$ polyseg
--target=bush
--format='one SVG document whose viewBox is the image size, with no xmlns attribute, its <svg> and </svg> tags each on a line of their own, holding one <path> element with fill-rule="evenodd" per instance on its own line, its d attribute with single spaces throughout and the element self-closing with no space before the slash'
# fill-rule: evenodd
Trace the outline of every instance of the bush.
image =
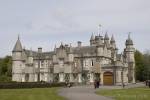
<svg viewBox="0 0 150 100">
<path fill-rule="evenodd" d="M 0 82 L 10 82 L 11 81 L 11 77 L 5 76 L 7 75 L 4 75 L 0 76 Z"/>
<path fill-rule="evenodd" d="M 61 87 L 65 86 L 65 83 L 52 83 L 38 82 L 2 82 L 4 83 L 0 83 L 0 89 L 12 89 L 27 88 L 46 88 L 57 87 Z"/>
</svg>

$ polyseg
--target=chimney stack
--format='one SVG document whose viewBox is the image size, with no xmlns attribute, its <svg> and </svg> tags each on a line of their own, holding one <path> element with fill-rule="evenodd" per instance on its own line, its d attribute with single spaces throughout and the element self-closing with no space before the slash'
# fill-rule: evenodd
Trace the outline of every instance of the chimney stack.
<svg viewBox="0 0 150 100">
<path fill-rule="evenodd" d="M 42 53 L 42 48 L 40 46 L 38 49 L 38 53 Z"/>
<path fill-rule="evenodd" d="M 78 41 L 78 47 L 81 47 L 82 46 L 82 42 L 80 41 Z"/>
</svg>

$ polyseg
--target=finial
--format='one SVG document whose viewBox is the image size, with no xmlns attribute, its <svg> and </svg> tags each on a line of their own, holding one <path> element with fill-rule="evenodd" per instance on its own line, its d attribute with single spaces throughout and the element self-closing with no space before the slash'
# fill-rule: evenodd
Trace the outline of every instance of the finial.
<svg viewBox="0 0 150 100">
<path fill-rule="evenodd" d="M 100 23 L 98 26 L 98 34 L 99 36 L 102 31 L 102 25 Z"/>
<path fill-rule="evenodd" d="M 129 32 L 128 35 L 128 39 L 132 39 L 130 37 L 131 32 Z"/>
<path fill-rule="evenodd" d="M 70 47 L 72 47 L 71 44 L 70 42 Z"/>
<path fill-rule="evenodd" d="M 33 56 L 32 49 L 31 47 L 30 49 L 29 56 L 33 57 L 31 56 Z"/>
<path fill-rule="evenodd" d="M 89 40 L 94 40 L 95 39 L 94 34 L 94 32 L 92 32 L 91 39 Z"/>
<path fill-rule="evenodd" d="M 105 38 L 105 39 L 109 39 L 108 32 L 106 29 Z"/>
<path fill-rule="evenodd" d="M 112 33 L 111 41 L 115 42 L 113 41 L 115 41 L 114 36 Z"/>
<path fill-rule="evenodd" d="M 61 45 L 63 45 L 63 42 L 61 40 Z"/>
<path fill-rule="evenodd" d="M 18 34 L 18 41 L 20 38 L 20 34 Z"/>
</svg>

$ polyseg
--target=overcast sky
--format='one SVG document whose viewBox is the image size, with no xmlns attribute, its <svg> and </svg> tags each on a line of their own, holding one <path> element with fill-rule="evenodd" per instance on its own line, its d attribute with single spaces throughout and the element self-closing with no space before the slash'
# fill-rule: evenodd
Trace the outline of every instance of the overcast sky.
<svg viewBox="0 0 150 100">
<path fill-rule="evenodd" d="M 57 48 L 62 40 L 64 44 L 65 43 L 71 43 L 75 46 L 76 42 L 80 40 L 83 42 L 83 45 L 89 45 L 89 40 L 93 31 L 96 35 L 97 33 L 99 23 L 103 26 L 102 28 L 104 32 L 107 30 L 110 37 L 113 33 L 117 43 L 117 46 L 121 53 L 125 46 L 124 43 L 128 36 L 128 32 L 132 32 L 131 37 L 133 39 L 136 49 L 143 51 L 150 49 L 150 0 L 0 0 L 0 58 L 6 55 L 10 55 L 13 48 L 17 39 L 18 34 L 20 34 L 21 40 L 23 47 L 29 49 L 31 48 L 36 51 L 38 47 L 42 47 L 44 51 L 53 50 L 55 44 L 57 44 Z"/>
</svg>

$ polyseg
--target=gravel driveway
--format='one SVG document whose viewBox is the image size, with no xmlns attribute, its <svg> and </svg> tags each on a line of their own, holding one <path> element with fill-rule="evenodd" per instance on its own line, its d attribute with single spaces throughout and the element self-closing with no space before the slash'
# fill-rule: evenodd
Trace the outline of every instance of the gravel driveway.
<svg viewBox="0 0 150 100">
<path fill-rule="evenodd" d="M 67 98 L 69 100 L 111 100 L 113 99 L 102 96 L 96 95 L 95 92 L 96 90 L 91 86 L 75 86 L 77 87 L 65 88 L 60 89 L 59 94 L 60 95 Z"/>
</svg>

